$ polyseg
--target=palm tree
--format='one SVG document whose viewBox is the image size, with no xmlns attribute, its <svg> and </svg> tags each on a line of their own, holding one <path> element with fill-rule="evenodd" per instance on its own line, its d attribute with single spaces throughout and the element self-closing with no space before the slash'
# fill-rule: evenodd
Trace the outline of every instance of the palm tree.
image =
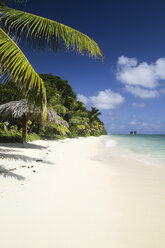
<svg viewBox="0 0 165 248">
<path fill-rule="evenodd" d="M 98 116 L 102 114 L 101 113 L 97 108 L 93 107 L 92 107 L 90 112 L 89 110 L 89 114 L 90 122 L 97 120 L 98 120 Z"/>
<path fill-rule="evenodd" d="M 27 99 L 43 110 L 46 109 L 46 93 L 43 81 L 35 71 L 21 50 L 18 45 L 25 45 L 29 48 L 33 48 L 45 51 L 48 49 L 56 52 L 62 49 L 65 51 L 70 50 L 75 50 L 82 54 L 86 53 L 91 57 L 100 57 L 103 61 L 103 55 L 97 43 L 86 35 L 72 28 L 52 20 L 29 13 L 14 9 L 7 6 L 4 0 L 0 0 L 0 61 L 2 78 L 3 80 L 12 79 L 24 93 Z M 15 2 L 19 2 L 21 0 L 15 0 Z"/>
</svg>

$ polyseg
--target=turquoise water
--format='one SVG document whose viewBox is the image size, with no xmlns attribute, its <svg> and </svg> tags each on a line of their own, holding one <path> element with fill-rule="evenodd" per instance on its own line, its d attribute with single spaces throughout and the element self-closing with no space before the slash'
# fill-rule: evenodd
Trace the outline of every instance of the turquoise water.
<svg viewBox="0 0 165 248">
<path fill-rule="evenodd" d="M 141 160 L 145 162 L 152 163 L 159 165 L 165 166 L 165 135 L 110 135 L 110 140 L 114 142 L 110 142 L 110 146 L 115 147 L 122 150 L 124 154 L 124 155 L 128 155 L 133 157 L 136 159 Z"/>
</svg>

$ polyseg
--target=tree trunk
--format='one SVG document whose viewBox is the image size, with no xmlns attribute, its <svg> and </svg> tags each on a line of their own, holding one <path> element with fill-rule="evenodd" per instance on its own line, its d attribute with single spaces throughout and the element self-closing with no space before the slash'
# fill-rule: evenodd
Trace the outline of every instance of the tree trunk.
<svg viewBox="0 0 165 248">
<path fill-rule="evenodd" d="M 40 132 L 40 127 L 41 127 L 40 123 L 38 123 L 37 128 L 37 134 L 41 133 Z"/>
<path fill-rule="evenodd" d="M 53 138 L 53 127 L 51 127 L 51 141 Z"/>
<path fill-rule="evenodd" d="M 22 120 L 22 141 L 24 145 L 27 141 L 27 119 L 25 115 L 23 115 Z"/>
</svg>

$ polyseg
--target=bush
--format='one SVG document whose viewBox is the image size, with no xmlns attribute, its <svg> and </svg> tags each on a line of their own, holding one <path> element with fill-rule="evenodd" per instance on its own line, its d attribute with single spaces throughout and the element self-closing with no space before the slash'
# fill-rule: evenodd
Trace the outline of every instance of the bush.
<svg viewBox="0 0 165 248">
<path fill-rule="evenodd" d="M 27 134 L 27 141 L 32 141 L 30 142 L 37 140 L 41 139 L 42 138 L 38 135 L 34 133 L 30 133 L 32 134 Z"/>
<path fill-rule="evenodd" d="M 18 130 L 18 129 L 17 125 L 13 125 L 8 128 L 7 128 L 5 123 L 1 122 L 0 123 L 0 142 L 22 142 L 22 129 Z M 40 136 L 34 133 L 30 134 L 27 134 L 27 141 L 33 141 L 41 138 L 40 137 Z"/>
<path fill-rule="evenodd" d="M 22 135 L 20 131 L 18 131 L 18 127 L 16 125 L 12 125 L 9 129 L 6 127 L 6 124 L 1 122 L 0 125 L 0 142 L 20 142 L 22 139 Z"/>
</svg>

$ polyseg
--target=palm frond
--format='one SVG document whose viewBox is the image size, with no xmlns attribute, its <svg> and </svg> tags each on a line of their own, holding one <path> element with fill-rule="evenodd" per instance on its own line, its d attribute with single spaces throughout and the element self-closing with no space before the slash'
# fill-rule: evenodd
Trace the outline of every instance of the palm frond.
<svg viewBox="0 0 165 248">
<path fill-rule="evenodd" d="M 0 62 L 2 73 L 3 79 L 7 79 L 10 78 L 16 83 L 19 88 L 25 95 L 29 101 L 34 103 L 36 107 L 37 106 L 44 110 L 46 106 L 46 93 L 43 81 L 35 71 L 25 56 L 13 40 L 0 28 Z"/>
<path fill-rule="evenodd" d="M 22 0 L 8 0 L 6 1 L 17 3 L 22 3 L 24 1 Z M 0 0 L 0 5 L 6 6 L 5 5 L 7 4 L 5 4 L 5 0 Z"/>
<path fill-rule="evenodd" d="M 61 104 L 55 104 L 57 105 L 53 106 L 53 108 L 58 114 L 62 114 L 65 115 L 67 111 L 67 108 Z"/>
<path fill-rule="evenodd" d="M 72 28 L 55 21 L 50 20 L 39 16 L 10 8 L 4 5 L 0 6 L 1 26 L 11 37 L 14 36 L 17 42 L 27 43 L 29 47 L 45 50 L 45 49 L 49 49 L 55 52 L 59 50 L 64 49 L 65 51 L 70 50 L 75 50 L 82 54 L 86 53 L 90 56 L 95 57 L 100 57 L 103 61 L 103 54 L 97 43 L 92 39 L 86 35 Z"/>
</svg>

